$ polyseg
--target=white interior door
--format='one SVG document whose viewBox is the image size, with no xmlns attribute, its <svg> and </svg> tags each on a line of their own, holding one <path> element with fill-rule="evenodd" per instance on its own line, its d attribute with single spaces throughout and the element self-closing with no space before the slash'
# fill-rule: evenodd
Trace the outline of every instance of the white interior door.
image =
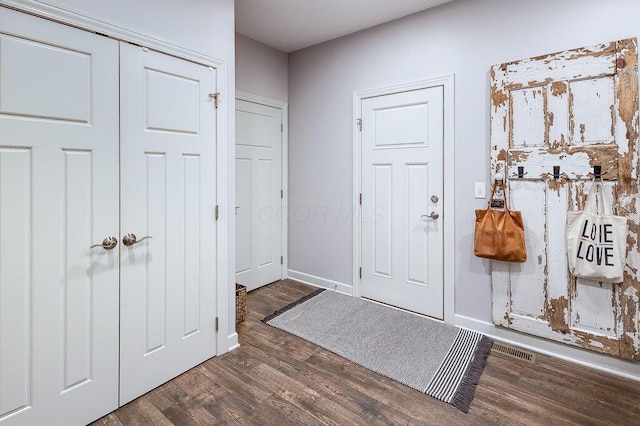
<svg viewBox="0 0 640 426">
<path fill-rule="evenodd" d="M 216 354 L 216 230 L 215 217 L 216 193 L 216 108 L 213 95 L 216 91 L 216 70 L 131 45 L 121 43 L 121 224 L 122 234 L 134 233 L 139 242 L 121 248 L 121 341 L 120 404 L 125 403 L 207 359 Z"/>
<path fill-rule="evenodd" d="M 362 296 L 408 310 L 443 319 L 443 164 L 443 86 L 362 99 Z"/>
<path fill-rule="evenodd" d="M 0 423 L 4 425 L 84 424 L 116 408 L 118 404 L 118 249 L 89 248 L 109 236 L 118 237 L 118 43 L 112 40 L 0 7 Z"/>
<path fill-rule="evenodd" d="M 282 244 L 281 240 L 283 219 L 282 202 L 282 166 L 281 162 L 282 146 L 282 109 L 237 99 L 236 104 L 236 281 L 251 290 L 278 280 L 282 278 Z"/>
</svg>

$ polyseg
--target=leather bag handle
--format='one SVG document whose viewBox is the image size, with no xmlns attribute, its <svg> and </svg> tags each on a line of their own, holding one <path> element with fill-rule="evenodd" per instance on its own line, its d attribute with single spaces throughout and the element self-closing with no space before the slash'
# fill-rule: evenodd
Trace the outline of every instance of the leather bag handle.
<svg viewBox="0 0 640 426">
<path fill-rule="evenodd" d="M 504 198 L 504 208 L 505 212 L 509 211 L 507 200 L 507 194 L 506 185 L 503 180 L 502 182 L 504 182 L 500 184 L 495 181 L 492 187 L 492 190 L 491 195 L 488 202 L 488 209 L 492 209 L 491 204 L 493 200 L 495 193 L 497 187 L 499 187 L 503 190 Z"/>
</svg>

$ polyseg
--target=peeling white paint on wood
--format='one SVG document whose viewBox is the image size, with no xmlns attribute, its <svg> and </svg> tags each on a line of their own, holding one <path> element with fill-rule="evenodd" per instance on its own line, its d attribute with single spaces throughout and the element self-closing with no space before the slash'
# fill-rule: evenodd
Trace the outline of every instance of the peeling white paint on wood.
<svg viewBox="0 0 640 426">
<path fill-rule="evenodd" d="M 545 139 L 545 122 L 544 113 L 546 106 L 546 90 L 542 87 L 535 87 L 511 91 L 510 96 L 511 113 L 512 119 L 511 133 L 512 147 L 522 147 L 535 146 L 542 143 Z"/>
<path fill-rule="evenodd" d="M 544 179 L 553 175 L 553 166 L 560 166 L 560 176 L 566 179 L 575 180 L 585 179 L 589 174 L 593 172 L 592 159 L 603 159 L 599 163 L 602 168 L 603 179 L 614 178 L 618 176 L 617 145 L 605 145 L 593 146 L 583 147 L 578 150 L 566 149 L 562 150 L 542 148 L 538 149 L 532 148 L 509 149 L 508 177 L 517 177 L 518 166 L 524 167 L 526 179 Z"/>
<path fill-rule="evenodd" d="M 545 296 L 544 298 L 545 278 L 544 270 L 545 244 L 544 240 L 537 238 L 536 233 L 529 233 L 526 237 L 526 244 L 529 261 L 522 264 L 510 264 L 511 290 L 511 308 L 512 312 L 533 317 L 542 318 L 544 314 Z M 539 212 L 535 215 L 528 215 L 522 218 L 526 229 L 535 229 L 543 233 L 545 224 L 544 217 L 545 194 L 544 183 L 540 182 L 533 184 L 513 181 L 511 185 L 509 196 L 511 208 L 515 209 L 526 202 Z"/>
<path fill-rule="evenodd" d="M 511 208 L 522 211 L 528 248 L 528 260 L 523 265 L 492 261 L 493 319 L 495 324 L 554 340 L 631 360 L 640 360 L 639 314 L 640 234 L 640 200 L 638 196 L 638 90 L 637 43 L 634 38 L 537 57 L 495 66 L 491 70 L 491 129 L 492 173 L 499 171 L 509 177 Z M 607 189 L 614 199 L 614 211 L 627 217 L 629 221 L 628 253 L 625 280 L 619 284 L 602 284 L 574 278 L 568 272 L 565 240 L 567 211 L 582 209 L 594 165 L 601 165 Z M 553 166 L 561 166 L 559 179 L 553 177 Z M 518 178 L 518 167 L 524 168 L 524 178 Z"/>
<path fill-rule="evenodd" d="M 576 145 L 599 143 L 615 143 L 616 118 L 614 108 L 615 100 L 614 77 L 604 77 L 603 78 L 591 79 L 571 82 L 569 88 L 571 100 L 570 104 L 570 141 Z"/>
</svg>

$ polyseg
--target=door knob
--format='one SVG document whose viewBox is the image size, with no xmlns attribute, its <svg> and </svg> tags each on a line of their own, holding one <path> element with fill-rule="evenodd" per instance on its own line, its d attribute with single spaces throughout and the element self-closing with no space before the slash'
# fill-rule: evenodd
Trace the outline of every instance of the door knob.
<svg viewBox="0 0 640 426">
<path fill-rule="evenodd" d="M 132 233 L 129 233 L 124 235 L 122 239 L 122 243 L 126 246 L 131 246 L 135 244 L 139 243 L 147 239 L 154 238 L 151 236 L 146 236 L 137 241 L 137 239 L 136 235 Z"/>
<path fill-rule="evenodd" d="M 430 215 L 423 215 L 420 217 L 424 220 L 428 219 L 437 220 L 439 217 L 439 213 L 435 212 L 437 211 L 432 211 Z"/>
<path fill-rule="evenodd" d="M 118 242 L 117 238 L 110 236 L 108 236 L 103 240 L 101 244 L 95 244 L 89 247 L 92 249 L 96 247 L 102 247 L 106 250 L 110 250 L 116 247 Z"/>
</svg>

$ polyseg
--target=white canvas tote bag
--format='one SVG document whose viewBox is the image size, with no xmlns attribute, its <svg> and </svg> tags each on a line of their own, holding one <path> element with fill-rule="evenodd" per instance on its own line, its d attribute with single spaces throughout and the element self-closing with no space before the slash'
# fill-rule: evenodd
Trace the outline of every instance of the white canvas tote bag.
<svg viewBox="0 0 640 426">
<path fill-rule="evenodd" d="M 622 282 L 626 255 L 627 221 L 625 217 L 611 215 L 611 204 L 604 190 L 602 181 L 593 180 L 583 211 L 569 211 L 567 219 L 567 251 L 569 270 L 574 276 L 602 282 L 613 283 Z"/>
</svg>

